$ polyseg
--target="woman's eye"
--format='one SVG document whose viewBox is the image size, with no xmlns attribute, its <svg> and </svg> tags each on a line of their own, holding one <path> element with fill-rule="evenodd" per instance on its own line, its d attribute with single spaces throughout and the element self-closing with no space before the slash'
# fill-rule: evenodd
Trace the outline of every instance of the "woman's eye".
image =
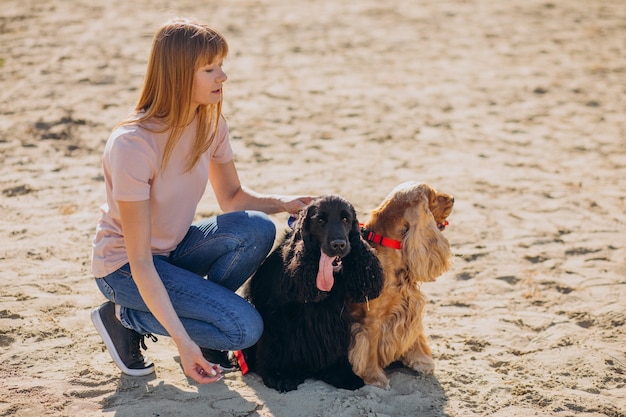
<svg viewBox="0 0 626 417">
<path fill-rule="evenodd" d="M 214 71 L 217 67 L 222 68 L 223 64 L 223 62 L 219 62 L 221 63 L 216 63 L 208 65 L 205 70 L 205 72 L 210 73 Z"/>
</svg>

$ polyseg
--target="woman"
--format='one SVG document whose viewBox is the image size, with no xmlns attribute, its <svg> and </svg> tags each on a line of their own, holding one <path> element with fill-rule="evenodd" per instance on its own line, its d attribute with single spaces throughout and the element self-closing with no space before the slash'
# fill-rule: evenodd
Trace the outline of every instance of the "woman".
<svg viewBox="0 0 626 417">
<path fill-rule="evenodd" d="M 227 78 L 221 66 L 228 52 L 227 43 L 220 34 L 204 25 L 183 19 L 166 22 L 155 34 L 143 88 L 134 112 L 116 128 L 107 141 L 103 158 L 106 198 L 93 242 L 92 266 L 98 287 L 109 301 L 94 310 L 90 316 L 116 364 L 126 374 L 138 376 L 154 372 L 154 365 L 143 356 L 140 346 L 145 350 L 144 336 L 155 334 L 171 336 L 176 345 L 185 374 L 199 383 L 210 383 L 221 379 L 223 367 L 229 367 L 224 351 L 241 349 L 253 345 L 263 332 L 262 320 L 255 309 L 234 292 L 258 267 L 272 248 L 275 236 L 275 226 L 267 214 L 282 212 L 295 213 L 311 201 L 311 197 L 272 196 L 255 193 L 241 185 L 233 159 L 226 121 L 221 115 L 222 87 Z M 209 182 L 223 214 L 192 224 L 197 205 L 205 190 Z"/>
</svg>

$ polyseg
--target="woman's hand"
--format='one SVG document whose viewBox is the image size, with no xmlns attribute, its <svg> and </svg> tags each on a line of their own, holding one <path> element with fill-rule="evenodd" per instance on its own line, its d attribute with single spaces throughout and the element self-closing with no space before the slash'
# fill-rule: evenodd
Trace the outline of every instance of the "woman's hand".
<svg viewBox="0 0 626 417">
<path fill-rule="evenodd" d="M 282 196 L 281 199 L 283 202 L 285 211 L 291 214 L 298 215 L 299 211 L 308 205 L 312 201 L 316 198 L 315 197 L 309 196 Z"/>
<path fill-rule="evenodd" d="M 181 364 L 186 375 L 195 381 L 201 384 L 206 384 L 216 382 L 223 378 L 223 374 L 220 373 L 220 369 L 218 365 L 212 364 L 204 359 L 199 347 L 194 342 L 187 342 L 178 346 Z"/>
</svg>

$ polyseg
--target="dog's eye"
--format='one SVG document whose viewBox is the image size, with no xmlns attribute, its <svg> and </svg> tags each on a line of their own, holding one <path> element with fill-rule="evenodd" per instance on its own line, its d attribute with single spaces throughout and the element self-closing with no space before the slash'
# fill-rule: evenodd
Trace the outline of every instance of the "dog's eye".
<svg viewBox="0 0 626 417">
<path fill-rule="evenodd" d="M 343 223 L 347 223 L 346 224 L 350 223 L 350 222 L 349 218 L 345 217 L 342 218 Z"/>
<path fill-rule="evenodd" d="M 325 219 L 321 218 L 318 218 L 317 221 L 318 224 L 322 224 L 326 223 Z"/>
</svg>

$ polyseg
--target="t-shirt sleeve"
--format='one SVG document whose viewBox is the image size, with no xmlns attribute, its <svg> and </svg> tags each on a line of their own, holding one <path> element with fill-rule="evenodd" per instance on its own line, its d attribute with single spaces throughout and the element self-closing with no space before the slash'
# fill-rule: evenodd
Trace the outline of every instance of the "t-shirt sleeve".
<svg viewBox="0 0 626 417">
<path fill-rule="evenodd" d="M 124 201 L 142 201 L 150 198 L 150 190 L 152 179 L 156 170 L 155 162 L 156 158 L 154 150 L 146 144 L 143 139 L 130 133 L 126 133 L 116 137 L 112 142 L 108 153 L 105 157 L 108 161 L 110 168 L 111 175 L 112 195 L 115 200 Z"/>
<path fill-rule="evenodd" d="M 211 147 L 213 149 L 211 153 L 211 161 L 218 163 L 225 163 L 233 159 L 234 153 L 229 138 L 229 131 L 227 123 L 224 117 L 222 115 L 218 124 L 218 129 Z"/>
</svg>

